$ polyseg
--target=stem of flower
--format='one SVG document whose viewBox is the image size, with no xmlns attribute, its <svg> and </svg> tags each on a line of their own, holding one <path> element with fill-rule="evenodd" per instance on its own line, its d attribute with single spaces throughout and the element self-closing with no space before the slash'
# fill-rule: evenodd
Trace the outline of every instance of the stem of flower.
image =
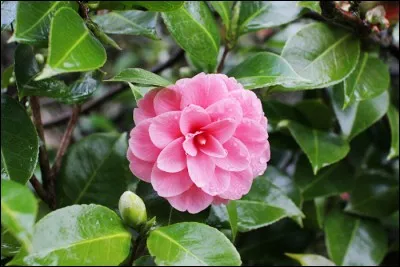
<svg viewBox="0 0 400 267">
<path fill-rule="evenodd" d="M 29 180 L 32 186 L 35 190 L 39 197 L 46 203 L 48 203 L 48 196 L 46 192 L 39 181 L 37 179 L 35 175 L 33 175 Z"/>
</svg>

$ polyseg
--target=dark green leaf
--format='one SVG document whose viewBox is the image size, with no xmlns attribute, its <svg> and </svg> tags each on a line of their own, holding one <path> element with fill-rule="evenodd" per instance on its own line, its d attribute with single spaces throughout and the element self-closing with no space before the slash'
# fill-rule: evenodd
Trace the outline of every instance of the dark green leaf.
<svg viewBox="0 0 400 267">
<path fill-rule="evenodd" d="M 267 118 L 268 118 L 268 121 L 271 125 L 271 123 L 278 124 L 280 121 L 285 120 L 291 120 L 299 122 L 305 122 L 301 115 L 299 113 L 297 109 L 293 106 L 280 102 L 276 100 L 265 100 L 267 101 L 262 101 L 263 109 Z"/>
<path fill-rule="evenodd" d="M 285 24 L 295 19 L 298 15 L 301 9 L 296 6 L 296 1 L 241 1 L 239 23 L 240 27 L 239 30 L 240 35 L 250 32 L 256 31 L 262 29 L 269 28 Z"/>
<path fill-rule="evenodd" d="M 68 90 L 65 94 L 56 98 L 60 101 L 68 104 L 81 103 L 85 101 L 88 98 L 97 90 L 100 85 L 100 81 L 102 80 L 104 74 L 99 71 L 94 71 L 90 72 L 86 72 L 68 88 Z"/>
<path fill-rule="evenodd" d="M 300 77 L 287 62 L 287 61 L 278 55 L 266 52 L 262 52 L 254 55 L 239 64 L 229 71 L 227 75 L 235 77 L 246 89 L 253 89 L 267 87 L 274 85 L 285 85 L 289 86 L 301 82 L 306 82 L 306 80 Z"/>
<path fill-rule="evenodd" d="M 320 229 L 323 229 L 323 227 L 326 215 L 327 198 L 323 197 L 318 197 L 314 199 L 314 202 L 316 213 L 317 222 Z"/>
<path fill-rule="evenodd" d="M 4 257 L 12 257 L 16 255 L 19 251 L 21 246 L 17 239 L 11 234 L 9 230 L 2 227 L 1 232 L 1 256 Z"/>
<path fill-rule="evenodd" d="M 291 90 L 320 88 L 335 84 L 346 78 L 356 67 L 360 51 L 360 47 L 358 39 L 353 36 L 351 32 L 348 32 L 337 27 L 333 27 L 322 23 L 313 23 L 302 28 L 291 38 L 287 42 L 282 52 L 282 55 L 299 75 L 306 79 L 310 80 L 313 84 L 298 84 L 291 88 L 281 90 Z"/>
<path fill-rule="evenodd" d="M 93 134 L 81 140 L 70 147 L 64 159 L 57 184 L 57 195 L 59 199 L 58 203 L 60 207 L 74 204 L 87 203 L 92 203 L 101 204 L 113 208 L 117 207 L 119 198 L 127 187 L 128 182 L 132 179 L 132 175 L 129 170 L 126 157 L 127 145 L 126 134 L 108 133 L 110 134 L 97 133 L 99 134 Z"/>
<path fill-rule="evenodd" d="M 1 80 L 1 89 L 6 88 L 7 88 L 10 82 L 10 78 L 12 77 L 14 70 L 14 64 L 13 64 L 4 69 L 3 73 L 2 71 Z"/>
<path fill-rule="evenodd" d="M 110 34 L 138 35 L 146 36 L 152 39 L 159 39 L 157 35 L 156 30 L 157 13 L 151 12 L 147 12 L 131 10 L 132 11 L 124 11 L 118 12 L 118 11 L 107 13 L 103 15 L 98 15 L 93 17 L 94 22 L 97 23 L 104 32 Z"/>
<path fill-rule="evenodd" d="M 49 54 L 46 65 L 42 72 L 35 80 L 41 80 L 61 73 L 74 72 L 80 72 L 92 70 L 99 68 L 106 62 L 106 53 L 104 48 L 100 42 L 93 36 L 85 24 L 84 20 L 73 10 L 69 8 L 61 8 L 56 12 L 52 21 L 50 32 L 49 50 Z"/>
<path fill-rule="evenodd" d="M 355 184 L 355 178 L 354 173 L 348 163 L 344 161 L 340 162 L 322 170 L 316 175 L 314 175 L 312 169 L 309 165 L 305 156 L 301 156 L 298 161 L 296 166 L 295 179 L 296 183 L 300 189 L 305 200 L 311 200 L 318 197 L 339 195 L 341 193 L 351 191 Z"/>
<path fill-rule="evenodd" d="M 286 126 L 296 141 L 307 156 L 312 166 L 313 172 L 315 175 L 322 168 L 334 163 L 344 158 L 349 151 L 349 144 L 339 136 L 330 132 L 324 132 L 306 127 L 292 121 L 283 121 L 279 124 L 282 126 Z"/>
<path fill-rule="evenodd" d="M 289 38 L 290 38 L 295 34 L 302 28 L 302 27 L 314 21 L 304 20 L 299 20 L 301 21 L 294 22 L 289 24 L 275 34 L 269 38 L 265 44 L 265 47 L 279 54 L 281 54 L 285 44 Z"/>
<path fill-rule="evenodd" d="M 182 6 L 184 1 L 127 1 L 93 1 L 98 3 L 97 9 L 121 10 L 125 10 L 136 9 L 152 11 L 161 12 L 165 12 L 172 11 L 178 9 Z"/>
<path fill-rule="evenodd" d="M 16 15 L 17 1 L 1 1 L 1 31 L 5 30 L 10 28 L 10 24 L 14 22 Z"/>
<path fill-rule="evenodd" d="M 297 4 L 299 6 L 307 8 L 320 14 L 321 14 L 321 12 L 320 1 L 298 1 Z"/>
<path fill-rule="evenodd" d="M 209 266 L 241 266 L 240 256 L 236 249 L 224 235 L 216 229 L 206 225 L 198 223 L 187 223 L 185 222 L 159 228 L 152 231 L 147 240 L 147 246 L 151 255 L 155 257 L 155 262 L 159 265 L 186 265 L 190 266 L 194 265 Z"/>
<path fill-rule="evenodd" d="M 35 2 L 27 1 L 18 1 L 14 34 L 10 41 L 14 41 L 22 43 L 47 46 L 50 29 L 50 23 L 56 12 L 63 7 L 67 7 L 76 8 L 76 3 L 69 1 L 39 1 Z"/>
<path fill-rule="evenodd" d="M 350 195 L 350 200 L 346 206 L 345 211 L 365 216 L 378 218 L 388 216 L 399 209 L 399 183 L 398 179 L 392 177 L 392 176 L 382 172 L 373 171 L 369 171 L 357 177 L 356 182 L 357 186 L 353 190 Z"/>
<path fill-rule="evenodd" d="M 387 249 L 387 236 L 383 227 L 379 224 L 375 222 L 347 215 L 346 215 L 339 211 L 334 211 L 329 214 L 325 221 L 326 245 L 330 257 L 336 265 L 347 266 L 375 266 L 379 265 L 386 253 Z"/>
<path fill-rule="evenodd" d="M 97 265 L 106 265 L 115 266 L 120 264 L 128 257 L 130 249 L 131 237 L 130 233 L 126 230 L 121 220 L 116 213 L 109 209 L 102 206 L 92 204 L 90 205 L 75 205 L 56 210 L 43 218 L 36 224 L 32 241 L 33 249 L 31 253 L 23 250 L 9 263 L 12 265 L 37 265 L 44 266 L 49 265 L 56 266 Z"/>
<path fill-rule="evenodd" d="M 31 178 L 38 160 L 39 140 L 35 129 L 29 117 L 23 107 L 18 102 L 7 95 L 3 94 L 1 96 L 1 179 L 9 179 L 24 184 Z"/>
<path fill-rule="evenodd" d="M 229 219 L 229 223 L 231 227 L 232 235 L 232 242 L 236 241 L 235 240 L 238 228 L 238 220 L 237 207 L 236 202 L 232 201 L 230 201 L 226 206 L 227 211 Z"/>
<path fill-rule="evenodd" d="M 231 11 L 232 1 L 209 1 L 209 2 L 211 5 L 219 15 L 221 18 L 226 30 L 229 31 L 230 26 L 231 22 L 231 15 L 232 17 Z"/>
<path fill-rule="evenodd" d="M 287 256 L 297 261 L 302 265 L 300 266 L 336 266 L 334 263 L 322 256 L 313 254 L 299 254 L 285 253 Z"/>
<path fill-rule="evenodd" d="M 206 64 L 212 69 L 216 67 L 219 50 L 220 34 L 212 14 L 206 4 L 201 1 L 186 1 L 183 7 L 175 11 L 162 13 L 162 17 L 170 33 L 175 40 L 183 49 L 197 60 Z"/>
<path fill-rule="evenodd" d="M 157 266 L 154 261 L 153 257 L 146 255 L 147 256 L 143 256 L 134 261 L 133 266 Z"/>
<path fill-rule="evenodd" d="M 321 99 L 308 99 L 300 102 L 295 105 L 295 107 L 303 116 L 306 120 L 308 125 L 315 129 L 324 130 L 328 130 L 332 128 L 334 120 L 334 115 L 330 107 L 329 107 L 322 102 Z"/>
<path fill-rule="evenodd" d="M 398 156 L 399 154 L 399 114 L 396 108 L 392 105 L 390 105 L 388 111 L 387 115 L 388 117 L 391 130 L 391 146 L 389 154 L 386 159 L 392 159 Z"/>
<path fill-rule="evenodd" d="M 342 110 L 343 103 L 343 83 L 340 83 L 331 90 L 329 90 L 331 96 L 333 108 L 341 128 L 343 135 L 350 140 L 368 128 L 385 115 L 389 107 L 389 95 L 387 91 L 377 97 L 359 102 L 356 102 L 348 107 L 344 110 Z"/>
<path fill-rule="evenodd" d="M 38 209 L 37 201 L 31 191 L 27 187 L 16 182 L 2 179 L 1 182 L 1 222 L 2 226 L 9 230 L 16 239 L 23 245 L 26 250 L 31 251 L 32 247 L 31 241 L 33 233 L 34 224 Z"/>
<path fill-rule="evenodd" d="M 110 79 L 106 80 L 107 81 L 124 82 L 128 82 L 136 84 L 144 85 L 148 85 L 161 86 L 161 87 L 170 85 L 173 84 L 169 81 L 158 75 L 140 68 L 129 68 L 122 71 L 114 77 Z"/>
</svg>

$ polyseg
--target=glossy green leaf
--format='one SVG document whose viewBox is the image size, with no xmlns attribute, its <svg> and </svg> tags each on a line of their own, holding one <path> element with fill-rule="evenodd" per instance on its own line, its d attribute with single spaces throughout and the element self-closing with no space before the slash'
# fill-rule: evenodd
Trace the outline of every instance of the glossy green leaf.
<svg viewBox="0 0 400 267">
<path fill-rule="evenodd" d="M 377 97 L 359 102 L 356 102 L 348 107 L 344 110 L 342 110 L 344 93 L 343 95 L 343 83 L 340 83 L 333 88 L 333 90 L 329 90 L 331 96 L 333 108 L 344 136 L 350 140 L 371 126 L 385 115 L 389 107 L 389 95 L 387 91 Z"/>
<path fill-rule="evenodd" d="M 313 84 L 298 84 L 294 87 L 285 89 L 288 90 L 307 89 L 320 88 L 335 84 L 346 78 L 355 68 L 357 64 L 360 52 L 360 47 L 358 39 L 348 32 L 337 27 L 333 27 L 322 23 L 313 23 L 302 28 L 293 36 L 287 42 L 282 52 L 282 55 L 299 75 L 306 79 L 310 80 Z"/>
<path fill-rule="evenodd" d="M 317 13 L 321 14 L 321 12 L 320 1 L 298 1 L 297 4 L 298 6 L 310 9 L 313 11 L 317 12 Z"/>
<path fill-rule="evenodd" d="M 350 149 L 349 144 L 339 136 L 330 132 L 325 132 L 307 127 L 292 121 L 283 121 L 280 126 L 286 126 L 294 138 L 308 158 L 312 166 L 313 172 L 315 175 L 320 169 L 339 161 L 346 156 Z"/>
<path fill-rule="evenodd" d="M 89 19 L 87 20 L 86 21 L 86 25 L 97 39 L 104 45 L 107 46 L 111 46 L 119 50 L 122 50 L 122 48 L 110 37 L 99 27 L 99 25 L 94 22 L 90 19 Z"/>
<path fill-rule="evenodd" d="M 388 66 L 378 58 L 374 57 L 367 53 L 361 53 L 359 61 L 355 70 L 345 79 L 344 84 L 344 104 L 343 109 L 347 107 L 351 102 L 364 100 L 376 97 L 380 95 L 389 88 L 390 75 L 389 74 Z"/>
<path fill-rule="evenodd" d="M 165 12 L 172 11 L 178 9 L 182 6 L 184 1 L 94 1 L 95 3 L 97 2 L 97 9 L 122 10 L 127 10 L 136 9 L 152 11 L 161 12 Z"/>
<path fill-rule="evenodd" d="M 232 17 L 231 11 L 232 1 L 209 1 L 210 4 L 213 8 L 219 15 L 221 18 L 226 30 L 229 31 L 230 26 L 231 22 L 231 15 Z"/>
<path fill-rule="evenodd" d="M 392 105 L 390 105 L 388 111 L 387 115 L 388 117 L 391 130 L 391 146 L 389 154 L 387 157 L 388 159 L 392 159 L 398 156 L 399 156 L 399 114 L 396 108 Z"/>
<path fill-rule="evenodd" d="M 230 201 L 226 206 L 227 211 L 229 218 L 229 223 L 231 227 L 232 235 L 232 242 L 236 241 L 235 240 L 238 229 L 238 218 L 237 207 L 236 202 L 232 201 Z"/>
<path fill-rule="evenodd" d="M 253 89 L 267 87 L 274 85 L 285 85 L 289 86 L 301 82 L 307 82 L 299 76 L 287 62 L 287 61 L 278 55 L 266 52 L 260 52 L 250 57 L 229 71 L 227 75 L 234 77 L 247 89 Z"/>
<path fill-rule="evenodd" d="M 98 24 L 101 29 L 106 33 L 111 34 L 136 35 L 142 35 L 154 39 L 159 39 L 157 35 L 156 30 L 157 13 L 151 12 L 147 12 L 132 10 L 130 11 L 118 11 L 107 13 L 103 15 L 98 15 L 93 17 L 93 21 Z"/>
<path fill-rule="evenodd" d="M 169 266 L 174 265 L 186 265 L 191 266 L 195 265 L 206 266 L 241 266 L 240 256 L 231 242 L 220 232 L 216 229 L 204 224 L 196 223 L 189 223 L 185 222 L 159 228 L 152 231 L 147 240 L 147 246 L 151 255 L 155 257 L 155 261 L 157 265 L 165 265 Z"/>
<path fill-rule="evenodd" d="M 375 222 L 347 215 L 344 214 L 339 211 L 333 211 L 328 216 L 325 222 L 325 231 L 326 237 L 325 241 L 328 252 L 330 258 L 335 264 L 343 266 L 375 266 L 379 265 L 386 253 L 388 247 L 387 242 L 387 235 L 383 227 L 379 224 Z"/>
<path fill-rule="evenodd" d="M 321 130 L 328 130 L 332 128 L 334 120 L 334 115 L 330 107 L 324 104 L 321 99 L 306 99 L 296 104 L 295 107 L 303 116 L 307 122 L 307 124 L 313 128 Z"/>
<path fill-rule="evenodd" d="M 133 266 L 157 266 L 154 261 L 153 257 L 146 255 L 147 256 L 143 256 L 134 261 Z"/>
<path fill-rule="evenodd" d="M 97 265 L 108 265 L 115 266 L 121 264 L 129 255 L 131 240 L 131 236 L 128 230 L 126 230 L 121 220 L 115 212 L 105 207 L 92 204 L 90 205 L 75 205 L 56 210 L 46 216 L 38 222 L 35 226 L 32 242 L 33 248 L 32 252 L 28 253 L 23 249 L 10 263 L 12 265 L 37 265 L 44 266 L 49 265 L 56 266 Z"/>
<path fill-rule="evenodd" d="M 300 266 L 336 266 L 335 264 L 326 258 L 322 256 L 313 254 L 299 254 L 285 253 L 285 255 L 297 261 L 302 265 Z"/>
<path fill-rule="evenodd" d="M 52 19 L 58 10 L 63 7 L 77 8 L 77 4 L 71 1 L 42 1 L 38 2 L 24 1 L 18 1 L 15 25 L 15 31 L 13 36 L 10 41 L 14 41 L 22 43 L 47 46 L 48 40 L 49 39 L 50 25 Z"/>
<path fill-rule="evenodd" d="M 311 200 L 318 197 L 339 195 L 341 193 L 351 191 L 355 184 L 355 175 L 351 167 L 347 162 L 343 161 L 321 170 L 317 175 L 314 175 L 312 169 L 307 162 L 308 161 L 305 156 L 301 156 L 298 161 L 296 167 L 296 171 L 294 177 L 297 185 L 300 189 L 301 193 L 305 200 Z"/>
<path fill-rule="evenodd" d="M 301 9 L 296 5 L 296 1 L 241 1 L 239 23 L 239 31 L 240 35 L 250 32 L 256 31 L 262 29 L 274 27 L 287 23 L 293 20 L 298 16 Z"/>
<path fill-rule="evenodd" d="M 16 255 L 19 251 L 21 246 L 17 239 L 11 234 L 9 230 L 2 227 L 1 232 L 1 256 L 4 257 L 12 257 Z"/>
<path fill-rule="evenodd" d="M 175 11 L 162 13 L 162 17 L 168 30 L 179 46 L 183 48 L 183 49 L 197 60 L 207 65 L 213 70 L 216 66 L 219 52 L 220 34 L 212 14 L 209 8 L 203 1 L 186 1 L 183 7 Z"/>
<path fill-rule="evenodd" d="M 105 81 L 122 82 L 128 82 L 136 84 L 144 85 L 148 85 L 161 86 L 161 87 L 170 85 L 173 84 L 169 81 L 158 75 L 146 70 L 138 68 L 129 68 L 122 71 L 118 74 L 112 78 Z"/>
<path fill-rule="evenodd" d="M 293 106 L 280 102 L 276 100 L 268 99 L 269 100 L 262 101 L 263 109 L 264 112 L 268 119 L 268 123 L 271 124 L 277 124 L 282 121 L 285 120 L 291 120 L 303 123 L 306 123 L 297 109 Z"/>
<path fill-rule="evenodd" d="M 81 140 L 70 147 L 64 159 L 57 182 L 57 187 L 58 204 L 61 207 L 73 204 L 90 203 L 94 203 L 104 205 L 113 208 L 117 208 L 120 195 L 126 190 L 128 182 L 132 179 L 132 175 L 129 170 L 129 165 L 126 158 L 127 144 L 126 134 L 108 133 L 110 134 L 98 133 L 89 136 Z"/>
<path fill-rule="evenodd" d="M 9 230 L 13 236 L 19 240 L 26 250 L 31 251 L 32 247 L 31 241 L 32 237 L 35 220 L 38 209 L 38 205 L 36 200 L 29 188 L 13 181 L 1 179 L 1 222 L 2 226 Z"/>
<path fill-rule="evenodd" d="M 77 80 L 71 85 L 69 87 L 67 92 L 61 96 L 57 97 L 58 100 L 64 103 L 70 104 L 81 103 L 88 99 L 99 87 L 102 79 L 104 75 L 102 72 L 95 70 L 97 71 L 86 72 Z"/>
<path fill-rule="evenodd" d="M 84 20 L 80 17 L 78 13 L 69 8 L 61 8 L 56 12 L 52 21 L 50 32 L 49 51 L 49 55 L 45 67 L 40 75 L 34 80 L 41 80 L 61 73 L 90 71 L 102 67 L 106 60 L 106 53 L 104 48 L 100 42 L 95 38 L 85 24 Z"/>
<path fill-rule="evenodd" d="M 399 209 L 399 180 L 386 173 L 374 171 L 369 171 L 358 176 L 356 182 L 357 186 L 353 190 L 350 195 L 350 199 L 344 211 L 364 216 L 379 218 L 388 216 Z"/>
<path fill-rule="evenodd" d="M 1 1 L 1 31 L 8 29 L 11 29 L 10 24 L 14 22 L 16 15 L 17 1 Z"/>
<path fill-rule="evenodd" d="M 4 70 L 1 75 L 1 89 L 6 88 L 7 88 L 10 83 L 10 79 L 13 75 L 14 71 L 14 64 L 13 64 L 4 69 Z"/>
<path fill-rule="evenodd" d="M 323 229 L 323 227 L 326 215 L 326 210 L 327 202 L 328 202 L 326 197 L 318 197 L 314 199 L 314 203 L 316 214 L 317 222 L 320 229 Z"/>
<path fill-rule="evenodd" d="M 31 178 L 37 163 L 39 148 L 39 140 L 35 129 L 30 119 L 25 110 L 18 102 L 7 95 L 3 94 L 1 96 L 1 179 L 9 179 L 24 184 Z"/>
</svg>

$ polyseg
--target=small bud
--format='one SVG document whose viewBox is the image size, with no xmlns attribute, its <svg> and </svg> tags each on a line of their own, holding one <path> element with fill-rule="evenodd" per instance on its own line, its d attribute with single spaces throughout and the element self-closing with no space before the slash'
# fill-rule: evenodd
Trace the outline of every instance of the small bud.
<svg viewBox="0 0 400 267">
<path fill-rule="evenodd" d="M 147 217 L 146 208 L 144 203 L 142 199 L 134 193 L 130 191 L 125 191 L 121 196 L 119 202 L 119 210 L 122 218 L 126 224 L 134 228 L 136 228 L 143 224 L 147 221 Z"/>
<path fill-rule="evenodd" d="M 43 64 L 44 62 L 44 56 L 41 54 L 35 54 L 35 58 L 36 60 L 39 64 Z"/>
</svg>

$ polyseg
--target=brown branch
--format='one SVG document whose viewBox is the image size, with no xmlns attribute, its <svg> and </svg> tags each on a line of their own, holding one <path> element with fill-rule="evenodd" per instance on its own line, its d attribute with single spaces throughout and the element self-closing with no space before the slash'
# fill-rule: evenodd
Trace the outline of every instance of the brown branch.
<svg viewBox="0 0 400 267">
<path fill-rule="evenodd" d="M 48 197 L 46 192 L 42 186 L 42 185 L 37 179 L 35 175 L 33 175 L 29 180 L 32 186 L 35 190 L 38 196 L 46 203 L 48 203 Z"/>
<path fill-rule="evenodd" d="M 218 64 L 217 73 L 221 73 L 221 72 L 223 69 L 224 64 L 228 53 L 229 53 L 229 48 L 226 46 L 225 46 L 223 54 L 219 65 Z"/>
<path fill-rule="evenodd" d="M 110 90 L 99 98 L 89 101 L 82 106 L 81 111 L 82 114 L 86 114 L 107 102 L 111 99 L 116 95 L 124 91 L 128 87 L 122 84 L 120 87 Z M 160 64 L 151 69 L 151 72 L 159 73 L 173 65 L 181 59 L 182 59 L 184 55 L 184 50 L 180 49 L 172 55 L 170 59 L 165 62 Z M 48 128 L 61 125 L 65 123 L 71 116 L 71 112 L 67 112 L 55 118 L 44 123 L 44 128 Z"/>
</svg>

